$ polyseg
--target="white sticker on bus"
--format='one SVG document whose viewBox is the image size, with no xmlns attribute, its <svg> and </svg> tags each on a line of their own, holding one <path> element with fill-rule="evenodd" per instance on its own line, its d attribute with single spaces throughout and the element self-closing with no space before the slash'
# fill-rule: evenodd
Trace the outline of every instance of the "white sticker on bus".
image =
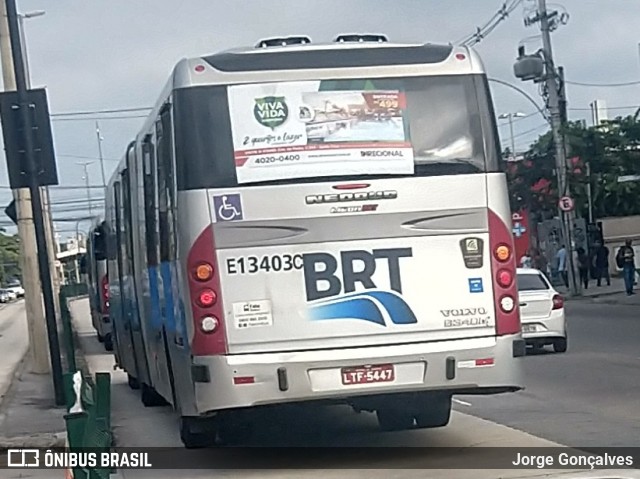
<svg viewBox="0 0 640 479">
<path fill-rule="evenodd" d="M 271 301 L 267 300 L 259 300 L 257 301 L 249 301 L 233 303 L 234 322 L 236 329 L 244 329 L 253 327 L 270 326 L 273 324 Z"/>
</svg>

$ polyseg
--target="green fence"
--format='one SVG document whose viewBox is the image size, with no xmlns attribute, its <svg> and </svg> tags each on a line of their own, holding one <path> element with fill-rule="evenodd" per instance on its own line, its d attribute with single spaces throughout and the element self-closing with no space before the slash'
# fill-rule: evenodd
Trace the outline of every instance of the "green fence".
<svg viewBox="0 0 640 479">
<path fill-rule="evenodd" d="M 111 421 L 111 378 L 110 373 L 97 373 L 94 378 L 78 367 L 76 359 L 76 351 L 70 311 L 67 300 L 71 297 L 82 294 L 80 288 L 61 289 L 60 303 L 67 371 L 64 375 L 64 382 L 67 411 L 65 417 L 68 447 L 71 452 L 81 452 L 87 449 L 97 453 L 108 452 L 112 446 Z M 73 473 L 74 479 L 108 479 L 112 471 L 106 468 L 74 468 Z"/>
</svg>

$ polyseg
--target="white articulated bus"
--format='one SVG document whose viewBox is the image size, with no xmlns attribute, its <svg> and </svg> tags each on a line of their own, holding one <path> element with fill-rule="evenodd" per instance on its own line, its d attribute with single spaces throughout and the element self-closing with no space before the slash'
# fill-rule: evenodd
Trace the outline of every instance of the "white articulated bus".
<svg viewBox="0 0 640 479">
<path fill-rule="evenodd" d="M 514 255 L 506 179 L 501 167 L 497 130 L 486 75 L 478 55 L 470 49 L 446 45 L 389 43 L 383 36 L 344 36 L 329 44 L 314 44 L 304 37 L 268 40 L 251 47 L 180 61 L 153 111 L 109 182 L 106 215 L 110 236 L 109 281 L 117 363 L 128 372 L 130 387 L 141 388 L 145 405 L 171 403 L 181 417 L 181 437 L 187 447 L 204 446 L 229 434 L 244 414 L 268 405 L 317 401 L 352 405 L 355 409 L 376 412 L 382 430 L 443 426 L 449 422 L 452 394 L 494 394 L 521 389 L 520 358 L 525 352 L 518 311 Z"/>
</svg>

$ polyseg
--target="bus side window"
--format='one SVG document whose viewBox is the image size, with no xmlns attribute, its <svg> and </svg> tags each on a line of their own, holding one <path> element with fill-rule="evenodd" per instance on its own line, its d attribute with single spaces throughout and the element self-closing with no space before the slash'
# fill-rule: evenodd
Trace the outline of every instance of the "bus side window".
<svg viewBox="0 0 640 479">
<path fill-rule="evenodd" d="M 153 135 L 150 134 L 145 137 L 143 144 L 143 176 L 144 198 L 145 230 L 146 250 L 147 262 L 149 266 L 154 266 L 158 265 L 158 236 L 156 174 L 155 176 L 156 167 L 155 146 L 153 140 Z"/>
<path fill-rule="evenodd" d="M 93 253 L 96 261 L 101 261 L 107 259 L 107 246 L 106 229 L 104 223 L 95 230 L 93 238 Z"/>
<path fill-rule="evenodd" d="M 175 234 L 173 209 L 175 208 L 175 198 L 173 182 L 173 145 L 171 111 L 170 104 L 166 104 L 160 114 L 160 120 L 156 123 L 157 145 L 158 198 L 160 244 L 160 261 L 171 261 L 175 259 Z"/>
<path fill-rule="evenodd" d="M 123 259 L 125 254 L 123 236 L 124 229 L 122 219 L 122 200 L 121 181 L 115 183 L 114 192 L 115 190 L 115 238 L 116 254 L 119 280 L 121 281 L 124 275 L 123 266 L 124 268 L 124 261 Z"/>
</svg>

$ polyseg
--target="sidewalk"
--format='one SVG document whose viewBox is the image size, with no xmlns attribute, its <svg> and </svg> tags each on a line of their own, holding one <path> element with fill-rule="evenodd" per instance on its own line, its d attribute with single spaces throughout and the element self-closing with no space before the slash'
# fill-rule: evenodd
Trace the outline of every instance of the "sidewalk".
<svg viewBox="0 0 640 479">
<path fill-rule="evenodd" d="M 26 361 L 19 366 L 14 380 L 0 406 L 0 447 L 63 447 L 66 435 L 64 418 L 65 408 L 56 406 L 51 375 L 34 374 L 29 372 L 28 362 Z"/>
<path fill-rule="evenodd" d="M 590 281 L 588 289 L 582 288 L 582 295 L 577 297 L 571 297 L 569 291 L 563 286 L 556 286 L 557 291 L 564 296 L 567 301 L 578 301 L 591 300 L 599 303 L 627 305 L 640 305 L 640 286 L 635 286 L 636 295 L 631 296 L 627 296 L 625 292 L 625 288 L 623 279 L 619 277 L 611 277 L 611 285 L 607 285 L 603 280 L 602 286 L 598 287 L 595 281 Z"/>
</svg>

